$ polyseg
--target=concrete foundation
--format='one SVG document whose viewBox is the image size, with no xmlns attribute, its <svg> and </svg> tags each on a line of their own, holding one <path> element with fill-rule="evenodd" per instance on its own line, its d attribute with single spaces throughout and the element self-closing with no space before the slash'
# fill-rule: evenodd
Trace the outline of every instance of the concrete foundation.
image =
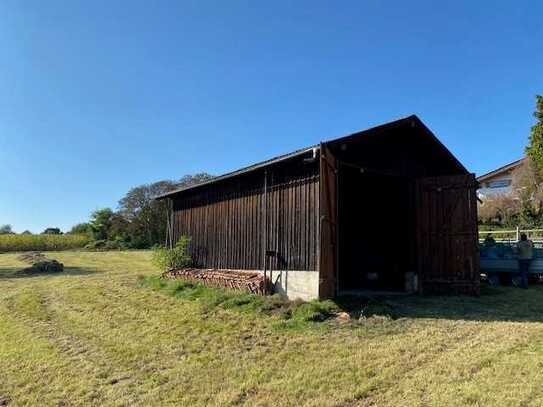
<svg viewBox="0 0 543 407">
<path fill-rule="evenodd" d="M 318 298 L 319 282 L 319 275 L 318 271 L 307 271 L 285 270 L 274 270 L 272 271 L 268 271 L 275 293 L 278 293 L 286 297 L 290 300 L 301 299 L 306 301 L 316 299 Z"/>
</svg>

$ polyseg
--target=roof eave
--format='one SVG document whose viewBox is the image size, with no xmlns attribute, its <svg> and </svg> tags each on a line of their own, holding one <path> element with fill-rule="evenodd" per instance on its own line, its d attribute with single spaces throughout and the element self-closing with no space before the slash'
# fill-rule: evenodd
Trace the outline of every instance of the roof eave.
<svg viewBox="0 0 543 407">
<path fill-rule="evenodd" d="M 294 151 L 294 152 L 287 154 L 268 160 L 222 175 L 201 183 L 177 189 L 157 196 L 152 199 L 156 200 L 160 200 L 168 198 L 179 193 L 215 183 L 241 175 L 246 174 L 261 169 L 266 168 L 275 164 L 289 160 L 311 152 L 315 149 L 320 149 L 319 145 L 316 145 Z"/>
<path fill-rule="evenodd" d="M 482 175 L 478 177 L 477 178 L 478 181 L 484 181 L 488 179 L 498 175 L 515 169 L 523 163 L 526 159 L 526 157 L 517 160 Z"/>
</svg>

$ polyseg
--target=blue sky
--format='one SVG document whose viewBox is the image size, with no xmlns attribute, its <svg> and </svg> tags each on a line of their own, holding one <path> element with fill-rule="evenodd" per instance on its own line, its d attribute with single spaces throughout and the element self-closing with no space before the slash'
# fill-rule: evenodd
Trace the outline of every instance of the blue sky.
<svg viewBox="0 0 543 407">
<path fill-rule="evenodd" d="M 418 115 L 470 170 L 479 174 L 520 157 L 533 120 L 534 95 L 543 92 L 543 23 L 543 3 L 539 1 L 340 1 L 107 1 L 4 0 L 0 2 L 0 224 L 9 223 L 19 232 L 28 229 L 37 233 L 49 226 L 68 227 L 88 219 L 90 211 L 100 207 L 113 207 L 131 186 L 203 171 L 218 174 L 295 149 L 414 113 Z"/>
</svg>

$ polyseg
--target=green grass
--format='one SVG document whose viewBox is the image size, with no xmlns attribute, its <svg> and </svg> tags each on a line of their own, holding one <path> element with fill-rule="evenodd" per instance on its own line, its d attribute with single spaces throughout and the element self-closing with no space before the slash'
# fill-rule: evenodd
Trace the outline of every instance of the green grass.
<svg viewBox="0 0 543 407">
<path fill-rule="evenodd" d="M 225 309 L 245 313 L 255 313 L 261 316 L 274 316 L 278 317 L 274 327 L 281 329 L 296 329 L 300 330 L 324 327 L 315 325 L 314 322 L 321 322 L 334 316 L 341 310 L 333 301 L 314 301 L 308 302 L 283 300 L 279 295 L 263 296 L 240 292 L 208 287 L 199 284 L 181 280 L 165 280 L 157 276 L 139 276 L 139 286 L 161 291 L 171 296 L 181 299 L 198 301 L 202 308 L 203 312 L 212 312 L 217 308 Z"/>
<path fill-rule="evenodd" d="M 296 406 L 413 405 L 455 406 L 466 405 L 541 405 L 543 400 L 543 286 L 526 291 L 510 288 L 484 289 L 481 298 L 451 297 L 364 299 L 344 299 L 335 303 L 287 304 L 275 298 L 265 299 L 176 282 L 166 284 L 153 277 L 159 273 L 150 265 L 148 252 L 128 252 L 55 252 L 47 255 L 65 263 L 65 273 L 40 276 L 20 276 L 15 272 L 26 265 L 17 260 L 15 254 L 0 254 L 0 401 L 16 405 L 191 405 L 292 405 Z M 351 323 L 339 323 L 333 319 L 317 322 L 332 307 L 344 308 L 354 317 Z"/>
<path fill-rule="evenodd" d="M 82 248 L 89 242 L 90 238 L 84 235 L 71 234 L 55 235 L 44 234 L 36 235 L 14 234 L 8 234 L 4 235 L 0 235 L 0 253 L 4 252 L 27 251 L 47 251 L 70 250 Z"/>
</svg>

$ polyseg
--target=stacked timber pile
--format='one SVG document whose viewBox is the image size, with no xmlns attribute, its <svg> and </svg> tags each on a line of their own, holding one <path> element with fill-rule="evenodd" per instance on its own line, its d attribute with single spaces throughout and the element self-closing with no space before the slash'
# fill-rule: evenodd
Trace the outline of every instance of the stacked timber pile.
<svg viewBox="0 0 543 407">
<path fill-rule="evenodd" d="M 24 274 L 51 273 L 58 272 L 62 272 L 64 268 L 63 264 L 54 259 L 47 258 L 44 254 L 37 252 L 27 252 L 29 253 L 24 253 L 19 256 L 18 255 L 18 259 L 24 262 L 31 264 L 31 266 L 26 268 L 19 271 L 19 273 Z"/>
<path fill-rule="evenodd" d="M 266 294 L 265 283 L 263 273 L 255 272 L 232 270 L 202 269 L 189 268 L 169 271 L 163 274 L 163 277 L 169 279 L 180 279 L 203 284 L 207 286 L 217 287 L 245 291 L 255 294 Z"/>
</svg>

